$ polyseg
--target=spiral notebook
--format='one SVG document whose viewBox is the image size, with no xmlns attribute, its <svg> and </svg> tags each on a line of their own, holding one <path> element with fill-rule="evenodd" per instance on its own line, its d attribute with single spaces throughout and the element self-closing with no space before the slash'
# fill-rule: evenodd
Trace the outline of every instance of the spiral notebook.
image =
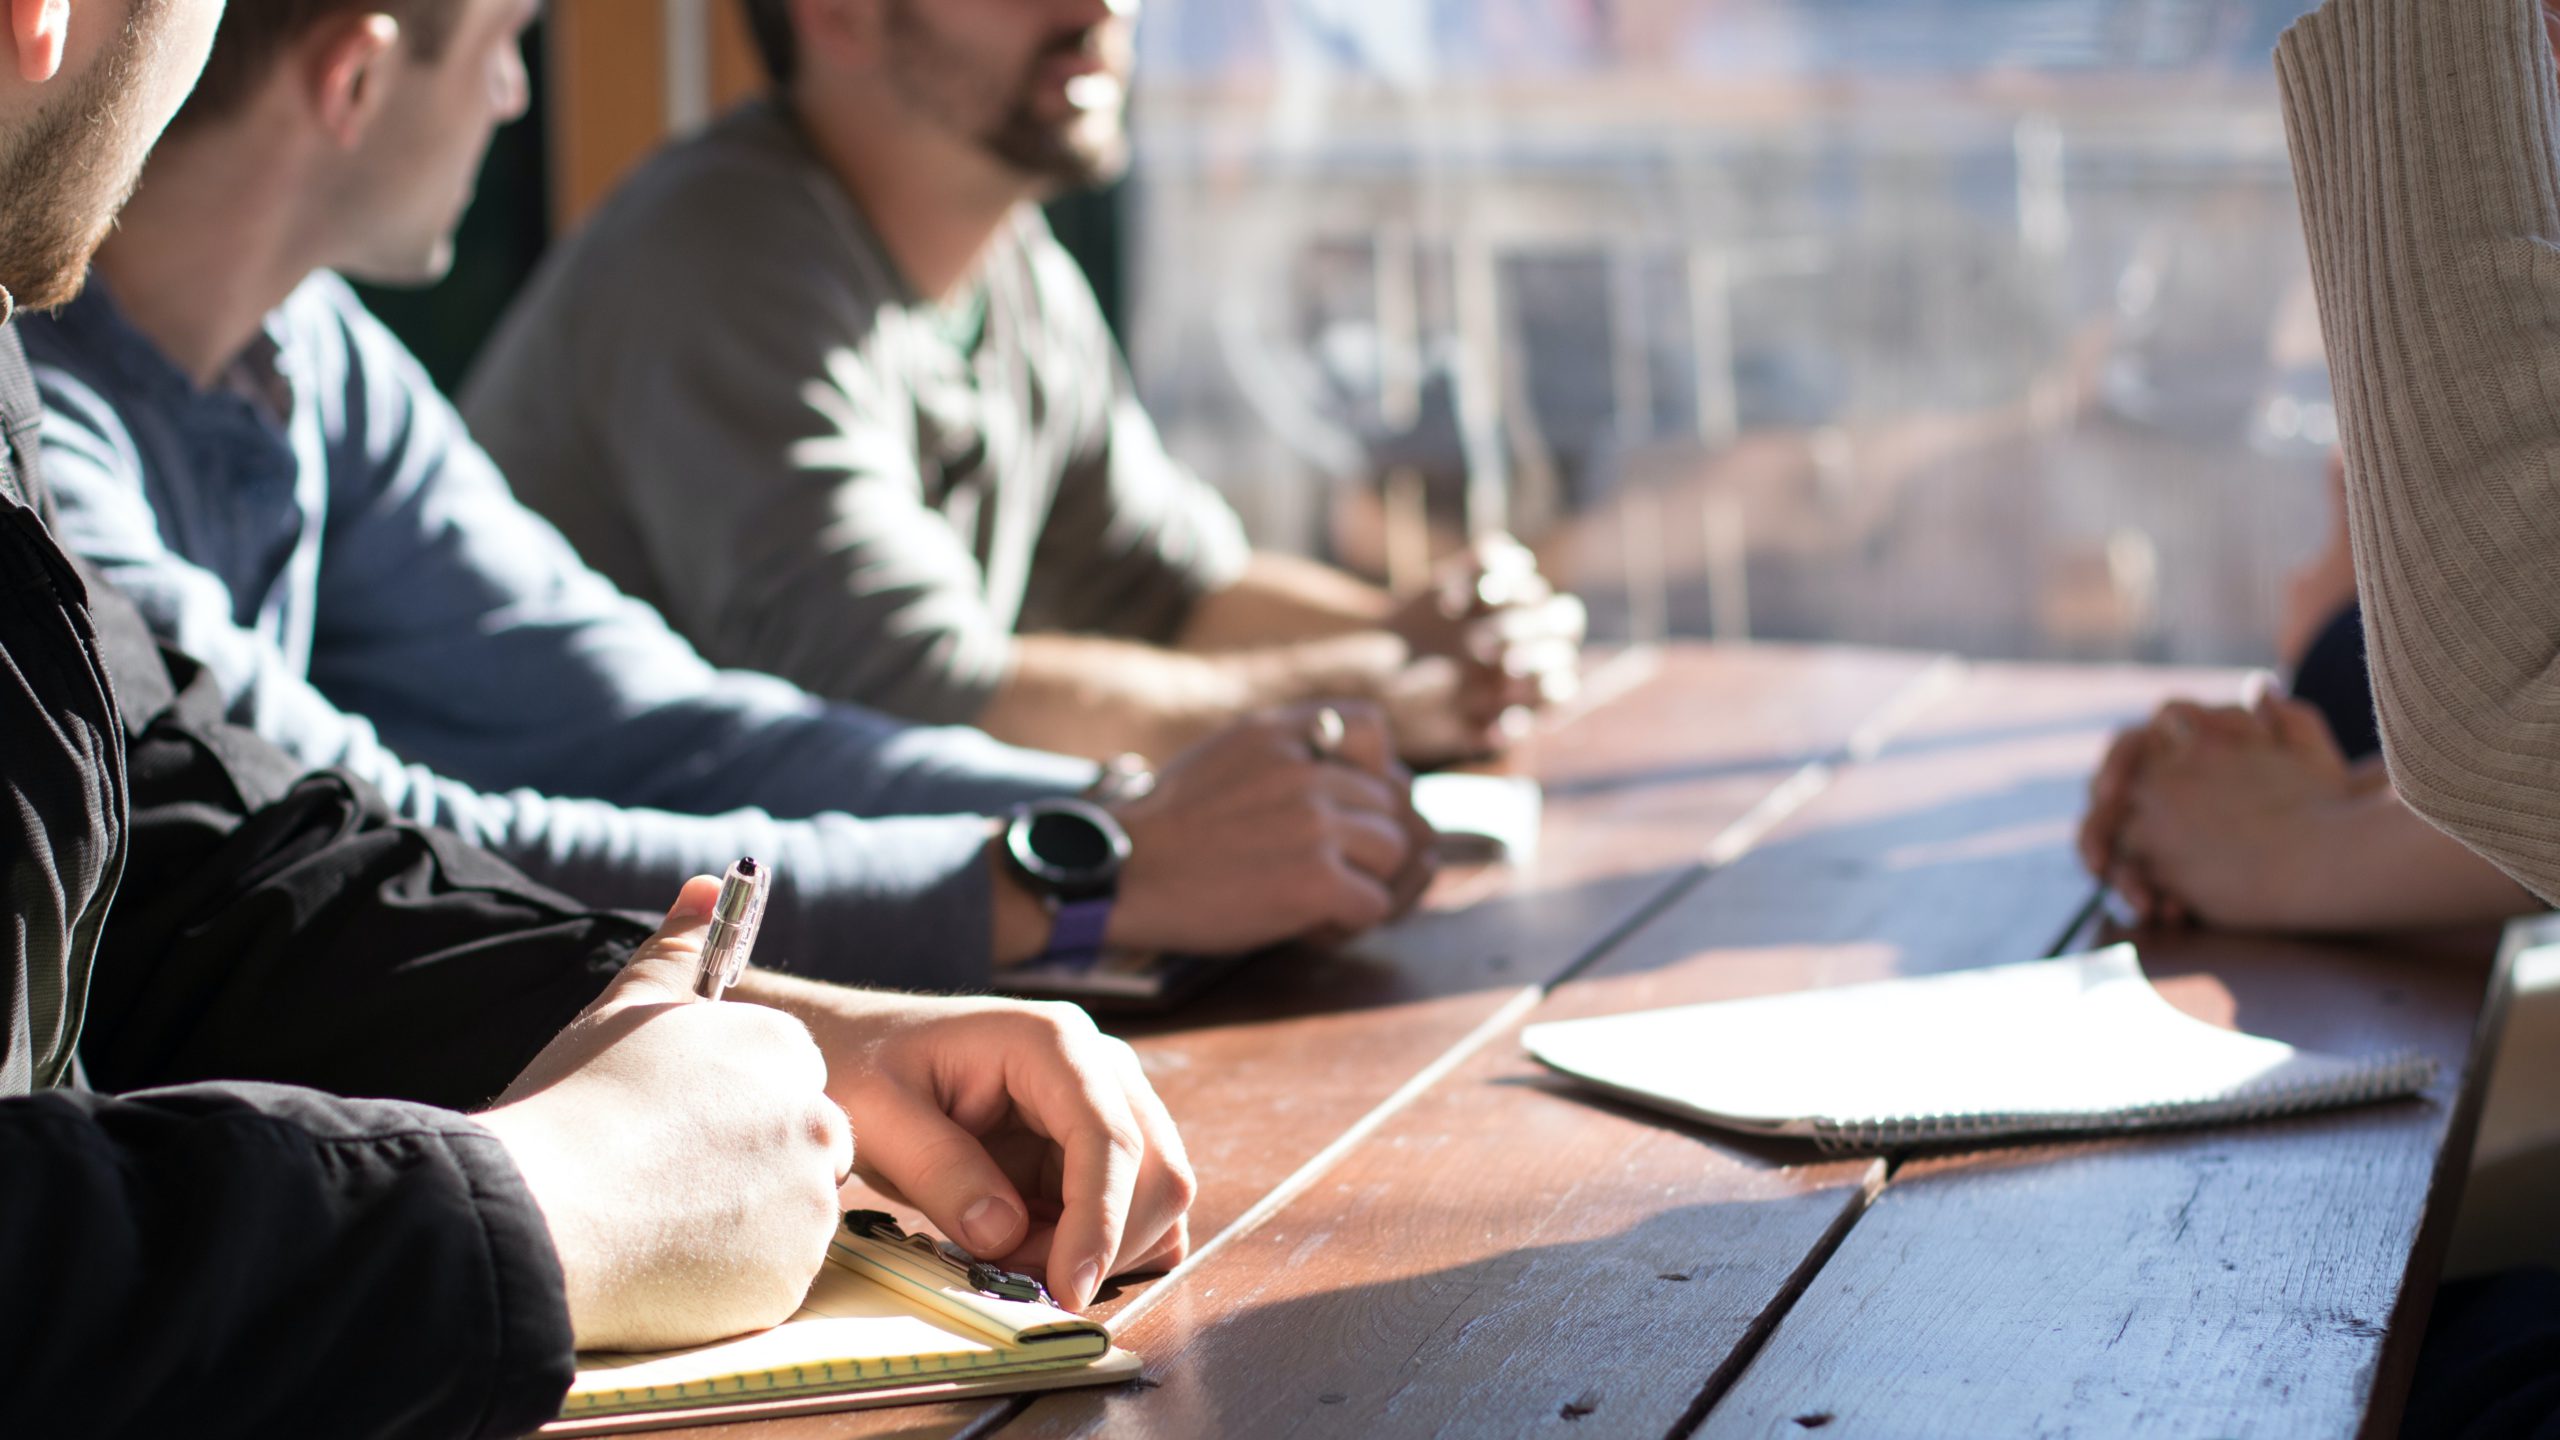
<svg viewBox="0 0 2560 1440">
<path fill-rule="evenodd" d="M 1018 1294 L 1046 1295 L 1025 1278 L 971 1263 L 948 1247 L 883 1226 L 890 1240 L 857 1226 L 873 1212 L 855 1212 L 838 1234 L 801 1310 L 774 1329 L 697 1347 L 654 1353 L 582 1354 L 560 1417 L 537 1432 L 545 1436 L 605 1434 L 1127 1381 L 1140 1373 L 1136 1357 L 1114 1347 L 1103 1325 Z"/>
<path fill-rule="evenodd" d="M 1523 1041 L 1538 1061 L 1613 1095 L 1727 1129 L 1810 1140 L 1828 1150 L 1844 1150 L 2228 1123 L 2412 1095 L 2431 1083 L 2434 1061 L 2405 1051 L 2357 1060 L 2328 1056 L 2206 1024 L 2175 1009 L 2148 983 L 2129 944 L 2082 955 L 1949 974 L 1528 1027 Z"/>
</svg>

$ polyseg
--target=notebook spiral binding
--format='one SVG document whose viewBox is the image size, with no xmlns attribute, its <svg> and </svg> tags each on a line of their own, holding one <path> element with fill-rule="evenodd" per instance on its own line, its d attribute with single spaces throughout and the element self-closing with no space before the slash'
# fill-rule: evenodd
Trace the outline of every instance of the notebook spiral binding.
<svg viewBox="0 0 2560 1440">
<path fill-rule="evenodd" d="M 2346 1075 L 2249 1086 L 2231 1094 L 2158 1103 L 2111 1112 L 1960 1112 L 1860 1119 L 1816 1119 L 1811 1137 L 1821 1152 L 1833 1154 L 1923 1146 L 1935 1143 L 2030 1136 L 2109 1133 L 2272 1118 L 2310 1110 L 2365 1104 L 2420 1092 L 2433 1082 L 2439 1067 L 2433 1059 L 2406 1048 L 2380 1056 Z"/>
</svg>

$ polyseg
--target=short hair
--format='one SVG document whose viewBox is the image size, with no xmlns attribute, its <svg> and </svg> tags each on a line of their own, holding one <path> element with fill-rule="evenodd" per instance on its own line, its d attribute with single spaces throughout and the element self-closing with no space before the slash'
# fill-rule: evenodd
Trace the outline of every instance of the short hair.
<svg viewBox="0 0 2560 1440">
<path fill-rule="evenodd" d="M 350 14 L 383 13 L 399 22 L 404 43 L 420 60 L 432 63 L 442 58 L 458 22 L 461 0 L 249 0 L 227 6 L 197 86 L 171 125 L 172 130 L 225 118 L 244 106 L 288 47 L 326 20 Z"/>
<path fill-rule="evenodd" d="M 738 0 L 750 34 L 772 83 L 777 87 L 786 87 L 793 80 L 797 67 L 797 43 L 790 12 L 790 0 Z"/>
</svg>

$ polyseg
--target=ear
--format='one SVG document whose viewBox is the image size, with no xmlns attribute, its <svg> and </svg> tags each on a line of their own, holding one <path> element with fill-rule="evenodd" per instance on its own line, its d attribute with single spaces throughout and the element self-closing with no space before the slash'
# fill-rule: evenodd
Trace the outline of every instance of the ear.
<svg viewBox="0 0 2560 1440">
<path fill-rule="evenodd" d="M 822 61 L 826 68 L 861 71 L 878 64 L 885 52 L 886 15 L 883 0 L 791 0 L 790 9 L 804 69 L 810 61 Z"/>
<path fill-rule="evenodd" d="M 69 0 L 10 0 L 10 30 L 21 77 L 29 83 L 42 84 L 58 75 L 67 45 L 70 6 Z"/>
<path fill-rule="evenodd" d="M 400 24 L 388 13 L 359 13 L 319 25 L 302 43 L 297 71 L 309 106 L 325 132 L 341 149 L 352 149 L 359 144 L 380 112 L 388 87 L 386 71 L 400 40 Z"/>
</svg>

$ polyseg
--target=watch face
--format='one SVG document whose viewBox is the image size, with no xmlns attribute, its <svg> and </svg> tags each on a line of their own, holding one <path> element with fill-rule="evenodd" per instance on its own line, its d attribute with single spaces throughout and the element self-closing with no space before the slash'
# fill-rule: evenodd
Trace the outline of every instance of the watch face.
<svg viewBox="0 0 2560 1440">
<path fill-rule="evenodd" d="M 1061 800 L 1036 803 L 1019 814 L 1008 833 L 1008 846 L 1020 869 L 1055 895 L 1069 900 L 1110 891 L 1129 850 L 1126 835 L 1108 813 L 1081 801 Z"/>
</svg>

